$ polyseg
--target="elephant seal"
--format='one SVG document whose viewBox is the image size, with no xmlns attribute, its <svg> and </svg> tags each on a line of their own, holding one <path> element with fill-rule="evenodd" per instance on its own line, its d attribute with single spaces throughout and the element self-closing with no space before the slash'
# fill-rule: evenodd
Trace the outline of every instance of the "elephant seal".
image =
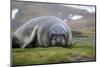
<svg viewBox="0 0 100 67">
<path fill-rule="evenodd" d="M 14 44 L 16 48 L 16 46 L 19 47 L 23 48 L 28 47 L 41 47 L 56 46 L 66 46 L 66 47 L 70 45 L 71 43 L 72 35 L 71 31 L 69 27 L 65 22 L 58 18 L 53 16 L 41 16 L 43 17 L 39 17 L 32 19 L 24 24 L 15 31 L 12 36 L 12 43 L 14 47 Z"/>
</svg>

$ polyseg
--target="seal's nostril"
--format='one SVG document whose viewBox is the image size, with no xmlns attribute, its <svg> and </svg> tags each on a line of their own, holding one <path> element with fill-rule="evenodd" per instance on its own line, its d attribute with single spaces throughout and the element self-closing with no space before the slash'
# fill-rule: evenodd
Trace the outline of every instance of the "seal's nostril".
<svg viewBox="0 0 100 67">
<path fill-rule="evenodd" d="M 61 38 L 59 37 L 57 37 L 56 40 L 57 43 L 60 43 L 61 42 Z"/>
</svg>

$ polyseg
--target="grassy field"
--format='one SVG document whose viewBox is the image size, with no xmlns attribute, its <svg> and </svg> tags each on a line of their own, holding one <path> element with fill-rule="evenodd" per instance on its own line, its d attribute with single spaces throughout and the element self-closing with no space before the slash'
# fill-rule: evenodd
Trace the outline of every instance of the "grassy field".
<svg viewBox="0 0 100 67">
<path fill-rule="evenodd" d="M 95 39 L 83 39 L 85 38 L 79 39 L 79 38 L 77 39 L 73 39 L 73 46 L 69 48 L 57 47 L 41 48 L 34 48 L 26 49 L 28 48 L 22 49 L 20 48 L 12 49 L 12 61 L 13 65 L 19 65 L 34 64 L 42 64 L 57 63 L 69 62 L 82 61 L 94 61 L 95 59 Z"/>
</svg>

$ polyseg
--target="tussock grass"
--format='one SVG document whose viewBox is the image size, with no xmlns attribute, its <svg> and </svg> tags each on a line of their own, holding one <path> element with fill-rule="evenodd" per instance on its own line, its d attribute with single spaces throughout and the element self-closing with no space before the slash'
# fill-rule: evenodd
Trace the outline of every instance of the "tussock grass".
<svg viewBox="0 0 100 67">
<path fill-rule="evenodd" d="M 28 48 L 30 49 L 26 48 L 24 49 L 20 48 L 12 49 L 12 61 L 14 65 L 19 65 L 34 64 L 42 64 L 57 63 L 69 62 L 86 61 L 91 61 L 95 60 L 95 47 L 94 43 L 92 43 L 88 40 L 86 40 L 85 43 L 81 43 L 77 41 L 74 41 L 73 46 L 69 48 L 60 47 L 56 47 L 42 48 Z"/>
</svg>

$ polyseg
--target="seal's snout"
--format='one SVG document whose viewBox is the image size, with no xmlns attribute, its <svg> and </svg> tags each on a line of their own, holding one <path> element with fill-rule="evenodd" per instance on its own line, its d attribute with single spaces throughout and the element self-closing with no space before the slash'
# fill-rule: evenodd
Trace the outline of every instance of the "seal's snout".
<svg viewBox="0 0 100 67">
<path fill-rule="evenodd" d="M 56 37 L 55 41 L 56 41 L 57 44 L 61 44 L 62 38 L 63 37 Z"/>
</svg>

